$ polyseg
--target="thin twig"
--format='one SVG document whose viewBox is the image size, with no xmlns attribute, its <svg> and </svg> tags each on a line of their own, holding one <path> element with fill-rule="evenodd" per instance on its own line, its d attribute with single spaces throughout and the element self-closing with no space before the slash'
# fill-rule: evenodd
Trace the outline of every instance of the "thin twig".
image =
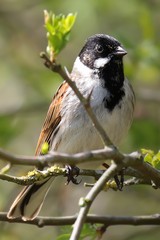
<svg viewBox="0 0 160 240">
<path fill-rule="evenodd" d="M 135 226 L 146 225 L 160 225 L 160 214 L 149 215 L 141 216 L 102 216 L 90 214 L 88 214 L 85 220 L 85 223 L 96 224 L 94 223 L 100 224 L 104 224 L 108 226 L 123 225 L 131 225 Z M 39 227 L 52 226 L 59 226 L 70 225 L 74 224 L 75 220 L 76 220 L 77 216 L 73 215 L 74 216 L 58 217 L 50 217 L 52 216 L 46 217 L 40 216 L 35 218 L 34 220 L 28 221 L 24 221 L 20 218 L 12 219 L 8 219 L 7 217 L 7 213 L 3 212 L 0 212 L 0 222 L 19 223 L 33 225 L 35 225 Z"/>
<path fill-rule="evenodd" d="M 77 218 L 75 222 L 73 227 L 73 231 L 71 235 L 70 240 L 75 240 L 79 239 L 82 228 L 91 205 L 96 197 L 103 188 L 106 182 L 112 177 L 121 169 L 121 165 L 117 165 L 114 163 L 111 164 L 111 165 L 105 172 L 101 177 L 95 184 L 94 186 L 87 195 L 84 199 L 82 199 L 81 207 Z"/>
<path fill-rule="evenodd" d="M 26 165 L 39 167 L 43 167 L 48 166 L 48 164 L 60 163 L 73 165 L 74 164 L 84 163 L 92 160 L 93 161 L 103 161 L 106 159 L 113 159 L 113 157 L 119 161 L 119 160 L 124 158 L 123 154 L 119 153 L 116 149 L 113 149 L 108 147 L 108 148 L 103 149 L 99 150 L 95 150 L 88 152 L 84 152 L 75 154 L 71 154 L 61 153 L 53 151 L 49 152 L 49 154 L 41 156 L 27 156 L 15 155 L 8 152 L 2 149 L 0 149 L 0 159 L 3 160 L 10 162 L 13 166 L 15 164 L 22 165 Z"/>
<path fill-rule="evenodd" d="M 35 169 L 35 170 L 29 172 L 26 176 L 18 177 L 13 176 L 6 174 L 0 174 L 0 179 L 3 180 L 10 182 L 16 183 L 17 184 L 26 186 L 27 185 L 31 185 L 34 183 L 42 180 L 52 176 L 54 177 L 61 176 L 66 176 L 66 168 L 60 168 L 60 167 L 52 169 L 54 167 L 52 167 L 45 170 L 41 171 Z M 104 172 L 104 170 L 96 170 L 84 169 L 80 169 L 79 174 L 79 176 L 84 176 L 93 177 L 96 179 L 100 178 Z"/>
<path fill-rule="evenodd" d="M 35 170 L 28 172 L 28 174 L 24 176 L 19 177 L 6 174 L 0 174 L 0 179 L 6 181 L 14 183 L 21 185 L 27 186 L 28 185 L 32 185 L 32 184 L 52 176 L 54 177 L 63 176 L 63 177 L 66 176 L 66 168 L 57 168 L 50 167 L 45 170 L 41 171 L 35 169 Z M 79 173 L 78 176 L 83 176 L 92 177 L 97 180 L 102 176 L 105 171 L 106 170 L 99 170 L 83 169 L 79 169 Z M 140 179 L 135 177 L 134 177 L 124 181 L 124 187 L 130 186 L 133 185 L 139 185 L 143 184 L 148 185 L 152 185 L 152 182 L 148 180 L 141 178 Z M 112 181 L 107 182 L 103 190 L 106 191 L 109 189 L 118 190 L 117 186 L 114 180 L 110 180 Z M 94 183 L 84 183 L 84 186 L 87 187 L 92 187 L 96 184 Z M 132 173 L 130 174 L 129 170 L 127 176 L 132 176 L 133 176 Z"/>
</svg>

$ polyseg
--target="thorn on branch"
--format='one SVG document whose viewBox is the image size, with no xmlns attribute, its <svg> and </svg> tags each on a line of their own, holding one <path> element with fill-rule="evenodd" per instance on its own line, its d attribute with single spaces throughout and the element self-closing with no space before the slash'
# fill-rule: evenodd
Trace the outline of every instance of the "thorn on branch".
<svg viewBox="0 0 160 240">
<path fill-rule="evenodd" d="M 68 78 L 70 78 L 70 74 L 67 68 L 68 67 L 64 67 L 65 73 L 67 74 Z"/>
</svg>

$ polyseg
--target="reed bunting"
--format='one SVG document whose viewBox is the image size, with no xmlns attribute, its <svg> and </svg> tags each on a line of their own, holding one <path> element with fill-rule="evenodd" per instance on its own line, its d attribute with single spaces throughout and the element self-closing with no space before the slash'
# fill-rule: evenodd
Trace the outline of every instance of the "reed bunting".
<svg viewBox="0 0 160 240">
<path fill-rule="evenodd" d="M 92 108 L 97 118 L 113 143 L 117 146 L 128 131 L 132 121 L 134 108 L 135 98 L 133 90 L 130 84 L 124 75 L 123 62 L 123 56 L 127 54 L 127 53 L 118 40 L 110 36 L 102 34 L 96 34 L 96 35 L 89 37 L 79 54 L 74 63 L 71 75 L 72 80 L 75 81 L 76 85 L 85 98 L 92 92 L 90 102 Z M 36 155 L 40 155 L 43 143 L 47 141 L 50 150 L 72 154 L 97 149 L 103 148 L 102 142 L 86 112 L 83 106 L 75 94 L 66 81 L 64 81 L 59 88 L 54 96 L 50 106 L 43 126 L 39 138 L 36 151 Z M 22 190 L 13 203 L 8 213 L 8 218 L 15 218 L 20 217 L 25 221 L 34 219 L 38 214 L 42 206 L 44 200 L 52 182 L 55 177 L 49 177 L 49 178 L 36 183 L 30 186 L 27 186 Z"/>
</svg>

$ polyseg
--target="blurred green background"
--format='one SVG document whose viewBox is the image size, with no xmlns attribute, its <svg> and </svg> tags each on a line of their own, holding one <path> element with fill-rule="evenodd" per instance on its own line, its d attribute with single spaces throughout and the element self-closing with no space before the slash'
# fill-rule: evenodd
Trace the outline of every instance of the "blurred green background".
<svg viewBox="0 0 160 240">
<path fill-rule="evenodd" d="M 47 9 L 57 13 L 69 14 L 69 12 L 78 13 L 77 20 L 72 32 L 70 42 L 60 55 L 58 60 L 70 70 L 76 57 L 88 36 L 97 33 L 105 33 L 116 37 L 124 46 L 128 53 L 124 61 L 126 74 L 135 89 L 137 100 L 133 125 L 120 149 L 125 152 L 133 151 L 143 147 L 158 151 L 160 144 L 160 43 L 160 33 L 159 29 L 160 19 L 160 0 L 138 0 L 132 1 L 100 0 L 78 0 L 32 0 L 0 0 L 0 122 L 0 147 L 16 154 L 33 155 L 42 124 L 52 97 L 62 80 L 43 66 L 43 62 L 39 57 L 39 53 L 45 50 L 46 44 L 46 39 L 43 21 L 43 10 Z M 140 186 L 127 188 L 120 192 L 115 192 L 101 193 L 91 209 L 91 213 L 115 215 L 139 215 L 156 213 L 160 212 L 160 195 L 158 190 L 154 190 L 149 187 Z M 83 184 L 76 186 L 65 186 L 65 179 L 60 178 L 55 181 L 42 210 L 41 215 L 61 216 L 75 214 L 78 210 L 77 204 L 79 198 L 87 193 L 89 189 L 84 189 Z M 40 229 L 34 226 L 16 224 L 0 223 L 0 239 L 21 239 L 38 238 L 42 240 L 55 239 L 62 230 L 58 227 L 47 227 Z M 118 226 L 109 228 L 103 239 L 144 240 L 160 239 L 160 228 L 151 226 L 139 227 Z M 20 187 L 0 180 L 0 211 L 7 211 Z M 29 167 L 13 166 L 11 173 L 15 175 L 25 174 Z M 83 180 L 90 182 L 94 180 L 89 178 Z M 1 168 L 4 163 L 0 163 Z"/>
</svg>

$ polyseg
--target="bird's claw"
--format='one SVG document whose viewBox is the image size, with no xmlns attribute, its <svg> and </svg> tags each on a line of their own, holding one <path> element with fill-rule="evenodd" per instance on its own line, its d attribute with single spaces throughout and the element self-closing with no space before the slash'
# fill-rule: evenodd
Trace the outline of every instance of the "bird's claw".
<svg viewBox="0 0 160 240">
<path fill-rule="evenodd" d="M 67 183 L 66 181 L 67 186 L 71 181 L 72 183 L 77 185 L 81 183 L 82 179 L 79 181 L 77 179 L 78 174 L 79 176 L 80 169 L 78 167 L 74 166 L 66 165 L 66 172 L 65 176 L 67 177 Z"/>
<path fill-rule="evenodd" d="M 118 190 L 122 191 L 124 184 L 124 169 L 122 169 L 119 173 L 114 176 L 114 179 L 117 186 Z M 109 165 L 105 163 L 103 163 L 103 165 L 106 169 L 109 168 Z M 120 174 L 120 179 L 119 177 Z"/>
<path fill-rule="evenodd" d="M 114 177 L 114 179 L 116 183 L 118 190 L 122 191 L 124 184 L 124 169 L 123 169 L 118 173 L 120 174 L 116 174 Z M 120 178 L 117 176 L 120 175 Z"/>
</svg>

